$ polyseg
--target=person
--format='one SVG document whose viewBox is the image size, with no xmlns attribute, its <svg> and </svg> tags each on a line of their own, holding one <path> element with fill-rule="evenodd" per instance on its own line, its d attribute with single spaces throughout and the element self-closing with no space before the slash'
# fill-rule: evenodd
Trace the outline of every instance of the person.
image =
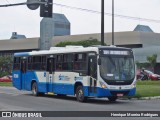
<svg viewBox="0 0 160 120">
<path fill-rule="evenodd" d="M 141 72 L 141 76 L 140 80 L 148 80 L 148 77 L 144 70 L 146 69 L 142 68 Z"/>
<path fill-rule="evenodd" d="M 126 80 L 126 74 L 124 70 L 122 70 L 121 78 L 122 80 Z"/>
</svg>

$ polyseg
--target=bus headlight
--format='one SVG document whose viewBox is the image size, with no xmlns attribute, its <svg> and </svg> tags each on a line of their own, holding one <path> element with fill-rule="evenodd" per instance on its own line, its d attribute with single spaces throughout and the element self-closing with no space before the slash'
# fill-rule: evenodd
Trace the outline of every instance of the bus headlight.
<svg viewBox="0 0 160 120">
<path fill-rule="evenodd" d="M 132 83 L 132 88 L 135 88 L 136 87 L 136 83 L 134 83 L 133 85 Z"/>
<path fill-rule="evenodd" d="M 102 88 L 106 89 L 107 87 L 103 82 L 99 81 L 100 84 Z"/>
</svg>

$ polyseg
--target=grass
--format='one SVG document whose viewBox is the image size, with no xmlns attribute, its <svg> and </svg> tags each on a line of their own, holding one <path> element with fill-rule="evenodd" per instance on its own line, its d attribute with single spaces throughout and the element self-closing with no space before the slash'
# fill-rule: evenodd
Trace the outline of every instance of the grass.
<svg viewBox="0 0 160 120">
<path fill-rule="evenodd" d="M 135 97 L 139 98 L 142 97 L 147 97 L 160 96 L 160 81 L 138 81 L 137 84 L 137 88 L 136 86 L 137 89 Z"/>
<path fill-rule="evenodd" d="M 0 82 L 0 86 L 12 87 L 12 82 Z"/>
</svg>

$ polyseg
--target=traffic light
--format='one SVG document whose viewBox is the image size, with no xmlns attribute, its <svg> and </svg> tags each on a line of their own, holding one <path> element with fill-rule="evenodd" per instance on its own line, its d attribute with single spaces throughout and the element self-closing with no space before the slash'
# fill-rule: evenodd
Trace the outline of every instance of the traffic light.
<svg viewBox="0 0 160 120">
<path fill-rule="evenodd" d="M 41 2 L 46 2 L 46 4 L 41 4 L 40 7 L 40 17 L 48 17 L 52 18 L 52 12 L 53 0 L 41 0 Z"/>
</svg>

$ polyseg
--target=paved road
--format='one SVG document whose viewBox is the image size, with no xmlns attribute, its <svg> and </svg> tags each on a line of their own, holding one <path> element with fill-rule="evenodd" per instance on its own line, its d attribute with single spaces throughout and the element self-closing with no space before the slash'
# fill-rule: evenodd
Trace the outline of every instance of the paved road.
<svg viewBox="0 0 160 120">
<path fill-rule="evenodd" d="M 118 100 L 114 103 L 110 103 L 107 99 L 103 98 L 95 99 L 89 99 L 87 103 L 81 103 L 77 102 L 75 97 L 70 96 L 64 97 L 57 97 L 56 95 L 52 96 L 51 95 L 47 95 L 40 97 L 36 97 L 32 96 L 31 92 L 15 90 L 17 89 L 10 87 L 0 87 L 0 111 L 15 111 L 13 110 L 20 111 L 160 111 L 160 99 L 150 100 Z M 149 120 L 153 118 L 135 118 L 140 119 Z M 65 118 L 65 120 L 70 120 L 75 118 L 70 118 Z M 82 119 L 87 119 L 85 118 L 76 118 L 77 119 L 77 120 Z M 129 118 L 127 118 L 118 118 L 124 120 Z M 92 120 L 97 120 L 97 118 L 92 118 Z M 112 120 L 117 120 L 117 118 L 112 118 Z M 105 120 L 107 120 L 104 118 L 100 118 Z M 154 118 L 152 119 L 157 119 L 158 120 L 158 118 Z M 130 118 L 131 119 L 136 119 L 134 118 Z M 57 118 L 58 120 L 61 118 Z"/>
</svg>

